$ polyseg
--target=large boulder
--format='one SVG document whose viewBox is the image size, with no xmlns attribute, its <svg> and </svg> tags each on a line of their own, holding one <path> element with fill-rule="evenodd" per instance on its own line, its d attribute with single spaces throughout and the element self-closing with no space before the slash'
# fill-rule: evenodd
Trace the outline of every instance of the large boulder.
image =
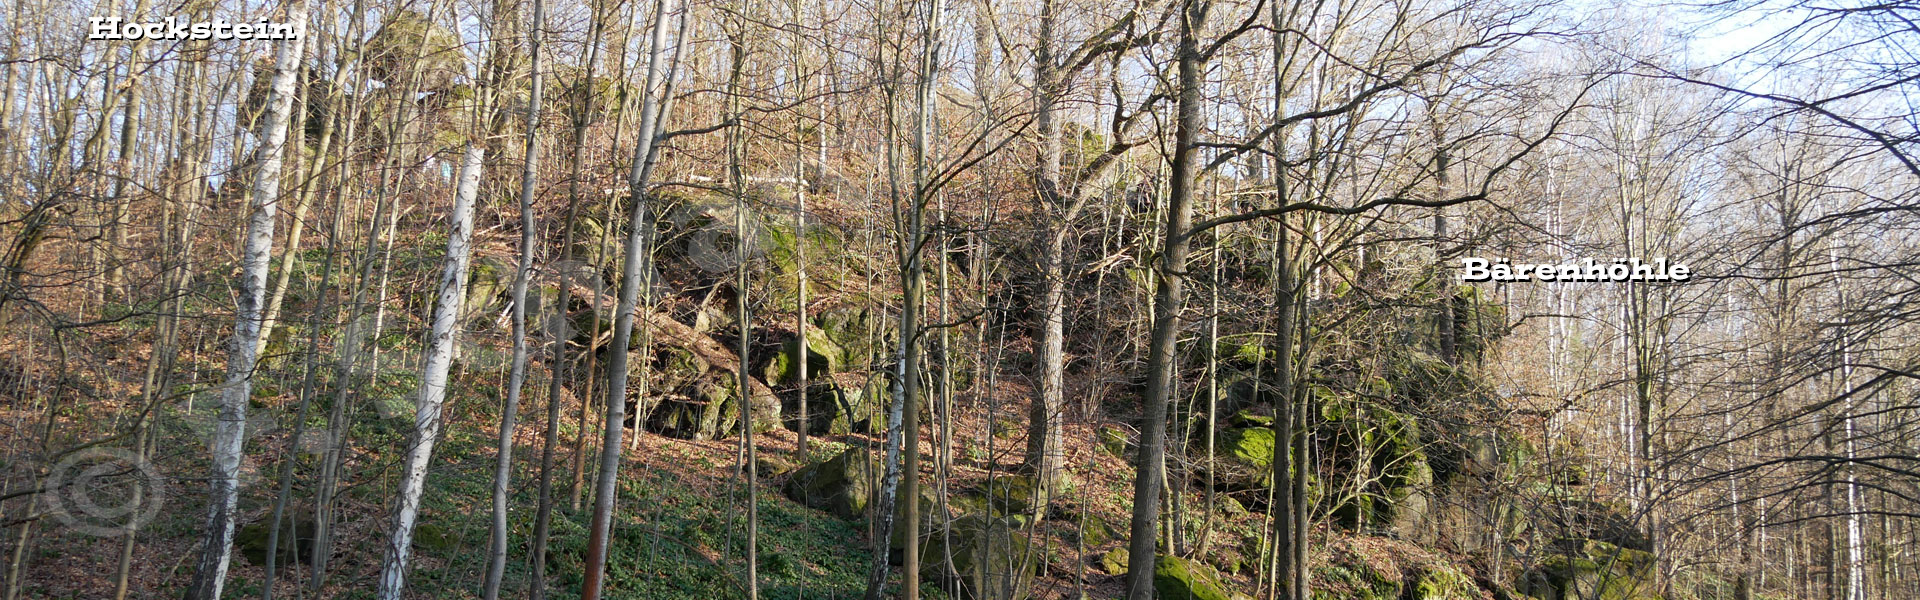
<svg viewBox="0 0 1920 600">
<path fill-rule="evenodd" d="M 1221 465 L 1216 476 L 1219 481 L 1233 487 L 1250 489 L 1265 488 L 1273 485 L 1273 460 L 1276 442 L 1275 432 L 1272 428 L 1256 426 L 1228 429 L 1216 438 L 1216 451 Z"/>
<path fill-rule="evenodd" d="M 439 91 L 450 88 L 464 70 L 466 53 L 460 50 L 461 39 L 454 32 L 418 12 L 406 10 L 388 16 L 388 23 L 372 36 L 364 48 L 365 62 L 368 74 L 386 84 L 389 89 L 397 89 L 412 73 L 423 90 Z"/>
<path fill-rule="evenodd" d="M 1220 395 L 1215 409 L 1218 414 L 1230 415 L 1249 409 L 1274 406 L 1282 400 L 1275 391 L 1271 382 L 1257 379 L 1253 371 L 1227 367 L 1220 376 Z M 1264 374 L 1271 375 L 1270 367 Z"/>
<path fill-rule="evenodd" d="M 917 487 L 918 497 L 918 517 L 919 527 L 913 530 L 923 541 L 935 533 L 935 529 L 947 521 L 946 516 L 939 513 L 938 491 L 935 487 L 924 482 Z M 895 554 L 891 557 L 897 564 L 905 557 L 903 553 L 907 536 L 907 529 L 899 525 L 906 523 L 906 509 L 908 505 L 905 498 L 895 497 L 893 526 L 890 533 L 889 546 Z M 875 497 L 873 503 L 876 509 L 879 498 Z"/>
<path fill-rule="evenodd" d="M 1101 570 L 1111 576 L 1122 576 L 1127 572 L 1130 559 L 1130 551 L 1124 544 L 1113 548 L 1096 558 Z"/>
<path fill-rule="evenodd" d="M 1009 474 L 995 477 L 988 481 L 984 490 L 992 508 L 1003 515 L 1036 515 L 1043 514 L 1049 501 L 1048 489 L 1036 477 L 1026 474 Z"/>
<path fill-rule="evenodd" d="M 312 564 L 316 524 L 310 516 L 288 514 L 281 519 L 276 555 L 276 563 L 283 566 L 297 562 Z M 242 555 L 255 565 L 264 565 L 269 547 L 270 518 L 241 527 L 235 535 L 235 544 Z"/>
<path fill-rule="evenodd" d="M 1404 529 L 1424 520 L 1429 507 L 1434 478 L 1422 441 L 1420 428 L 1415 418 L 1371 399 L 1315 387 L 1322 417 L 1333 429 L 1331 452 L 1352 471 L 1342 474 L 1342 478 L 1367 482 L 1361 492 L 1334 507 L 1334 516 L 1337 523 L 1350 529 Z"/>
<path fill-rule="evenodd" d="M 1625 507 L 1605 502 L 1573 498 L 1557 498 L 1542 504 L 1541 511 L 1546 519 L 1538 525 L 1549 533 L 1564 539 L 1589 539 L 1632 550 L 1647 551 L 1652 549 L 1651 539 L 1637 528 Z"/>
<path fill-rule="evenodd" d="M 737 379 L 723 375 L 704 377 L 661 403 L 651 413 L 648 423 L 649 429 L 667 436 L 697 440 L 708 440 L 725 438 L 739 433 L 742 399 L 737 389 Z M 764 433 L 779 424 L 780 412 L 775 403 L 771 406 L 763 402 L 753 402 L 753 433 Z"/>
<path fill-rule="evenodd" d="M 466 293 L 459 319 L 469 327 L 477 327 L 484 329 L 492 325 L 489 320 L 502 315 L 508 307 L 510 287 L 515 276 L 514 266 L 500 259 L 486 255 L 478 255 L 471 258 Z"/>
<path fill-rule="evenodd" d="M 1116 425 L 1103 425 L 1097 429 L 1097 437 L 1100 450 L 1108 455 L 1120 458 L 1126 458 L 1127 451 L 1132 444 L 1128 432 Z"/>
<path fill-rule="evenodd" d="M 823 330 L 810 327 L 806 330 L 807 354 L 807 374 L 810 381 L 828 380 L 843 368 L 845 362 L 838 346 Z M 772 386 L 795 386 L 799 379 L 799 336 L 794 336 L 783 344 L 780 352 L 774 354 L 763 371 L 762 379 Z"/>
<path fill-rule="evenodd" d="M 1025 526 L 1033 523 L 1037 517 L 1043 517 L 1049 495 L 1046 489 L 1038 484 L 1036 478 L 1027 474 L 1003 474 L 992 478 L 978 488 L 968 490 L 951 498 L 950 503 L 958 512 L 983 514 L 1006 519 L 1018 526 Z"/>
<path fill-rule="evenodd" d="M 863 389 L 845 389 L 837 383 L 845 364 L 843 352 L 821 329 L 809 327 L 806 332 L 807 402 L 806 411 L 807 431 L 811 434 L 844 434 L 852 432 L 855 422 L 867 418 L 857 413 L 865 407 Z M 772 355 L 762 370 L 762 379 L 781 396 L 786 428 L 797 431 L 801 427 L 799 397 L 800 336 L 794 336 L 783 343 L 780 351 Z"/>
<path fill-rule="evenodd" d="M 1153 581 L 1157 597 L 1162 600 L 1235 600 L 1235 596 L 1230 593 L 1213 569 L 1199 562 L 1174 556 L 1162 556 L 1156 558 Z"/>
<path fill-rule="evenodd" d="M 739 358 L 730 348 L 663 313 L 650 312 L 644 315 L 650 325 L 657 360 L 664 368 L 652 369 L 661 376 L 650 389 L 648 397 L 633 401 L 638 406 L 634 413 L 648 416 L 648 426 L 655 431 L 670 436 L 701 440 L 723 438 L 737 433 L 741 407 L 751 407 L 755 433 L 763 433 L 781 425 L 782 404 L 780 398 L 757 377 L 747 376 L 745 394 L 740 390 L 738 372 Z"/>
<path fill-rule="evenodd" d="M 1319 600 L 1323 599 L 1356 600 L 1400 600 L 1405 592 L 1405 578 L 1398 572 L 1383 571 L 1373 567 L 1369 562 L 1349 553 L 1333 557 L 1329 564 L 1314 568 L 1314 599 Z"/>
<path fill-rule="evenodd" d="M 1276 444 L 1275 433 L 1268 420 L 1265 424 L 1256 423 L 1248 426 L 1228 428 L 1215 437 L 1216 459 L 1214 467 L 1214 485 L 1229 492 L 1262 491 L 1274 485 L 1276 469 L 1272 462 Z M 1309 496 L 1319 494 L 1319 479 L 1316 474 L 1309 474 Z"/>
<path fill-rule="evenodd" d="M 975 600 L 1024 600 L 1030 596 L 1033 579 L 1045 562 L 1043 553 L 1029 543 L 1029 534 L 1006 520 L 985 515 L 971 514 L 953 520 L 945 530 L 934 532 L 921 549 L 921 578 L 928 580 L 957 580 L 963 597 Z"/>
<path fill-rule="evenodd" d="M 865 369 L 873 364 L 886 360 L 884 355 L 894 344 L 895 330 L 881 307 L 883 303 L 861 295 L 857 295 L 840 303 L 824 307 L 812 316 L 812 324 L 820 329 L 828 340 L 841 350 L 845 368 L 851 370 Z"/>
<path fill-rule="evenodd" d="M 842 387 L 836 379 L 812 380 L 808 387 L 806 412 L 807 430 L 810 435 L 843 435 L 864 429 L 873 418 L 871 407 L 867 403 L 866 389 L 862 387 Z M 790 430 L 799 431 L 801 417 L 798 393 L 784 390 L 781 396 L 784 425 Z"/>
<path fill-rule="evenodd" d="M 1519 584 L 1521 593 L 1548 600 L 1658 600 L 1654 555 L 1648 552 L 1624 548 L 1598 540 L 1562 540 L 1558 545 L 1562 553 L 1550 557 L 1534 570 L 1522 574 Z"/>
<path fill-rule="evenodd" d="M 877 509 L 883 469 L 879 455 L 857 449 L 849 449 L 825 461 L 808 465 L 794 471 L 783 487 L 783 492 L 792 499 L 813 508 L 827 511 L 843 519 L 851 520 L 864 519 Z M 947 521 L 939 512 L 938 493 L 934 486 L 924 484 L 918 487 L 919 527 L 914 530 L 925 540 L 937 526 Z M 906 500 L 896 496 L 894 504 L 894 527 L 889 540 L 890 546 L 896 553 L 905 547 L 907 528 L 896 526 L 905 522 Z"/>
<path fill-rule="evenodd" d="M 861 449 L 850 449 L 825 461 L 800 468 L 791 475 L 783 489 L 787 496 L 810 507 L 828 511 L 844 519 L 852 520 L 864 517 L 872 499 L 873 491 L 879 484 L 879 458 Z"/>
</svg>

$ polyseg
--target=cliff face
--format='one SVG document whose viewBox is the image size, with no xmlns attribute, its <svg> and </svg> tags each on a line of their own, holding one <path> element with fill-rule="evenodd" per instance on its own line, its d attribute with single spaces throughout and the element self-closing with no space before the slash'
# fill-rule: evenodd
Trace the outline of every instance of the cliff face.
<svg viewBox="0 0 1920 600">
<path fill-rule="evenodd" d="M 1509 407 L 1479 364 L 1498 349 L 1506 327 L 1502 308 L 1471 290 L 1436 287 L 1433 273 L 1389 273 L 1377 264 L 1357 269 L 1353 280 L 1370 287 L 1334 286 L 1309 306 L 1310 364 L 1300 398 L 1310 417 L 1316 596 L 1328 598 L 1509 598 L 1625 600 L 1650 596 L 1655 584 L 1651 546 L 1631 515 L 1588 477 L 1578 443 L 1542 438 L 1526 417 Z M 859 236 L 836 224 L 830 212 L 799 232 L 790 216 L 763 209 L 744 216 L 746 234 L 736 232 L 732 206 L 697 196 L 666 198 L 648 345 L 656 380 L 647 395 L 629 398 L 649 430 L 675 439 L 712 440 L 734 436 L 740 406 L 754 406 L 756 422 L 782 436 L 804 427 L 830 448 L 868 445 L 891 398 L 886 366 L 894 331 L 888 315 L 897 299 L 872 283 L 886 274 L 856 252 Z M 1049 494 L 1019 472 L 1025 398 L 1019 387 L 999 391 L 966 384 L 1024 383 L 1030 356 L 1020 353 L 985 382 L 969 381 L 979 360 L 946 362 L 968 404 L 928 409 L 926 457 L 946 456 L 947 468 L 926 473 L 920 531 L 928 582 L 944 582 L 967 597 L 1020 598 L 1065 579 L 1111 586 L 1124 567 L 1126 507 L 1086 496 L 1129 486 L 1129 427 L 1124 407 L 1080 424 L 1094 443 L 1071 451 L 1074 490 Z M 1185 432 L 1177 476 L 1176 534 L 1189 540 L 1162 561 L 1163 597 L 1229 597 L 1267 585 L 1259 567 L 1271 552 L 1263 534 L 1274 483 L 1275 352 L 1258 342 L 1226 342 L 1205 353 L 1196 339 L 1183 352 L 1196 379 L 1218 381 L 1176 412 L 1177 431 Z M 790 499 L 855 523 L 868 522 L 877 478 L 877 453 L 834 450 L 793 471 L 781 466 L 769 472 Z M 753 275 L 748 394 L 737 391 L 738 293 L 733 286 L 734 252 L 745 252 Z M 577 344 L 605 338 L 608 318 L 592 319 L 592 299 L 570 308 Z M 808 314 L 800 334 L 798 263 L 803 254 L 808 266 Z M 801 361 L 807 365 L 808 413 L 802 421 L 796 404 Z M 955 326 L 957 338 L 975 338 L 988 320 Z M 777 197 L 792 191 L 761 186 L 755 193 Z M 578 298 L 595 299 L 591 284 L 573 289 Z M 1249 270 L 1239 281 L 1257 284 L 1265 275 Z M 948 443 L 930 438 L 951 422 Z M 1072 549 L 1029 554 L 1028 545 Z M 1114 314 L 1075 317 L 1113 323 Z"/>
</svg>

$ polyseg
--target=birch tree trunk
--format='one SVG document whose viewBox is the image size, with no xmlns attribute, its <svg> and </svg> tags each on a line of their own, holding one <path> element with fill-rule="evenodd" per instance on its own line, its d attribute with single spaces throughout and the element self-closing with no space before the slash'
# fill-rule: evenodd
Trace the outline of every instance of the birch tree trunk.
<svg viewBox="0 0 1920 600">
<path fill-rule="evenodd" d="M 280 42 L 275 54 L 276 67 L 269 92 L 268 111 L 264 125 L 265 138 L 255 149 L 254 160 L 258 167 L 247 198 L 251 213 L 243 254 L 234 333 L 230 343 L 225 382 L 220 393 L 220 408 L 211 443 L 212 469 L 209 480 L 209 508 L 194 576 L 184 596 L 190 600 L 213 600 L 220 597 L 229 565 L 238 499 L 238 473 L 243 453 L 247 406 L 252 392 L 252 378 L 258 358 L 257 347 L 279 196 L 280 177 L 296 85 L 303 53 L 305 34 Z M 306 0 L 290 0 L 287 22 L 304 34 L 308 11 Z"/>
<path fill-rule="evenodd" d="M 449 235 L 447 250 L 422 368 L 421 385 L 416 399 L 415 434 L 405 459 L 400 486 L 392 517 L 393 527 L 383 559 L 377 597 L 383 600 L 399 600 L 404 586 L 413 530 L 417 519 L 427 471 L 441 425 L 441 416 L 458 328 L 458 318 L 465 300 L 474 213 L 473 206 L 484 164 L 484 145 L 476 141 L 469 143 L 462 160 L 451 219 L 453 227 Z"/>
<path fill-rule="evenodd" d="M 908 600 L 919 598 L 919 430 L 921 362 L 920 350 L 921 322 L 925 298 L 924 247 L 928 244 L 924 217 L 933 192 L 929 188 L 931 173 L 930 139 L 940 44 L 940 21 L 943 4 L 940 0 L 929 0 L 924 8 L 918 82 L 915 89 L 913 186 L 906 213 L 906 236 L 900 240 L 899 263 L 903 288 L 894 392 L 896 397 L 889 416 L 890 429 L 887 466 L 881 500 L 875 509 L 881 525 L 876 532 L 874 566 L 870 573 L 865 598 L 876 600 L 884 587 L 894 527 L 905 527 L 899 596 Z M 905 502 L 898 519 L 895 523 L 895 503 Z"/>
</svg>

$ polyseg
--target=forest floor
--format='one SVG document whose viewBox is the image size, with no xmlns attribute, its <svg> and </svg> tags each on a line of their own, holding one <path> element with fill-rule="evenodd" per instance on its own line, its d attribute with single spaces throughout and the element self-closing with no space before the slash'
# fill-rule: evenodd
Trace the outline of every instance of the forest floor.
<svg viewBox="0 0 1920 600">
<path fill-rule="evenodd" d="M 625 453 L 607 585 L 609 598 L 743 598 L 746 484 L 739 438 L 699 441 L 647 434 Z M 477 598 L 485 568 L 498 415 L 498 382 L 485 375 L 467 378 L 455 389 L 430 473 L 408 579 L 409 598 Z M 1129 460 L 1097 445 L 1101 429 L 1131 433 L 1119 418 L 1068 423 L 1066 463 L 1074 485 L 1049 503 L 1046 521 L 1030 530 L 1032 543 L 1047 560 L 1033 584 L 1034 599 L 1113 598 L 1123 594 L 1121 578 L 1104 572 L 1098 558 L 1125 543 L 1133 469 Z M 794 432 L 780 428 L 753 437 L 762 472 L 758 487 L 761 596 L 768 598 L 856 598 L 863 592 L 871 555 L 869 524 L 805 507 L 782 494 L 781 485 L 793 467 Z M 152 466 L 169 479 L 160 509 L 138 534 L 131 556 L 130 597 L 172 597 L 190 578 L 205 512 L 206 435 L 212 399 L 162 404 Z M 338 539 L 326 583 L 317 595 L 302 588 L 310 568 L 302 561 L 280 565 L 276 596 L 283 598 L 371 598 L 389 529 L 388 505 L 411 415 L 362 415 L 347 462 L 356 476 L 339 498 Z M 922 436 L 923 480 L 928 486 L 944 480 L 951 495 L 977 489 L 991 477 L 1016 471 L 1025 450 L 1024 386 L 1003 380 L 995 402 L 955 401 L 949 474 L 938 473 L 939 437 L 931 426 Z M 260 380 L 243 471 L 240 524 L 264 531 L 285 459 L 298 461 L 289 521 L 310 513 L 312 452 L 287 452 L 298 381 Z M 43 519 L 32 528 L 22 590 L 27 598 L 110 598 L 123 541 Z M 1233 502 L 1208 513 L 1198 485 L 1180 496 L 1189 540 L 1203 527 L 1212 530 L 1207 548 L 1187 551 L 1227 571 L 1223 580 L 1243 593 L 1253 593 L 1261 519 Z M 516 432 L 509 562 L 504 597 L 526 597 L 545 411 L 544 401 L 528 401 Z M 548 572 L 552 598 L 575 597 L 592 499 L 570 507 L 572 445 L 579 406 L 565 402 L 555 484 L 556 510 Z M 1432 552 L 1397 541 L 1320 533 L 1314 545 L 1338 553 L 1434 560 Z M 264 542 L 256 542 L 252 558 L 236 547 L 226 597 L 252 597 L 262 592 Z M 45 411 L 17 398 L 6 406 L 16 451 L 44 423 Z M 125 413 L 119 408 L 75 404 L 54 414 L 57 431 L 105 430 L 88 415 Z M 850 448 L 881 448 L 878 435 L 813 436 L 811 460 L 820 461 Z M 410 384 L 396 364 L 393 379 L 378 379 L 369 392 L 405 398 Z M 928 581 L 926 597 L 942 597 L 942 582 Z M 324 424 L 324 413 L 313 408 L 308 423 Z"/>
</svg>

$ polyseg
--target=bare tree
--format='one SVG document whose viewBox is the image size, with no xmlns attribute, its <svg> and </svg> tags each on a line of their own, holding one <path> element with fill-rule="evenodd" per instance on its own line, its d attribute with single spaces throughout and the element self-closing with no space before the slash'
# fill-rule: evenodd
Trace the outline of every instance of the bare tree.
<svg viewBox="0 0 1920 600">
<path fill-rule="evenodd" d="M 633 206 L 624 248 L 624 265 L 615 315 L 614 334 L 607 371 L 605 432 L 588 543 L 582 594 L 584 600 L 597 600 L 601 594 L 620 463 L 629 373 L 628 358 L 634 321 L 640 295 L 652 293 L 651 239 L 654 227 L 648 212 L 648 185 L 666 112 L 661 106 L 669 100 L 665 94 L 654 96 L 656 86 L 671 86 L 674 72 L 661 64 L 668 15 L 672 6 L 667 0 L 655 0 L 649 37 L 646 74 L 641 89 L 640 122 L 629 181 L 629 196 Z"/>
<path fill-rule="evenodd" d="M 264 139 L 255 149 L 254 161 L 257 166 L 246 203 L 251 212 L 244 253 L 234 333 L 228 359 L 225 384 L 220 394 L 221 406 L 212 444 L 213 471 L 209 480 L 210 500 L 200 555 L 186 597 L 193 600 L 212 600 L 220 598 L 228 570 L 239 491 L 238 474 L 244 449 L 246 413 L 258 358 L 258 345 L 269 262 L 279 201 L 280 171 L 285 159 L 287 136 L 302 61 L 305 35 L 278 43 L 267 111 L 263 124 Z M 308 11 L 305 0 L 288 1 L 286 21 L 304 30 Z"/>
</svg>

